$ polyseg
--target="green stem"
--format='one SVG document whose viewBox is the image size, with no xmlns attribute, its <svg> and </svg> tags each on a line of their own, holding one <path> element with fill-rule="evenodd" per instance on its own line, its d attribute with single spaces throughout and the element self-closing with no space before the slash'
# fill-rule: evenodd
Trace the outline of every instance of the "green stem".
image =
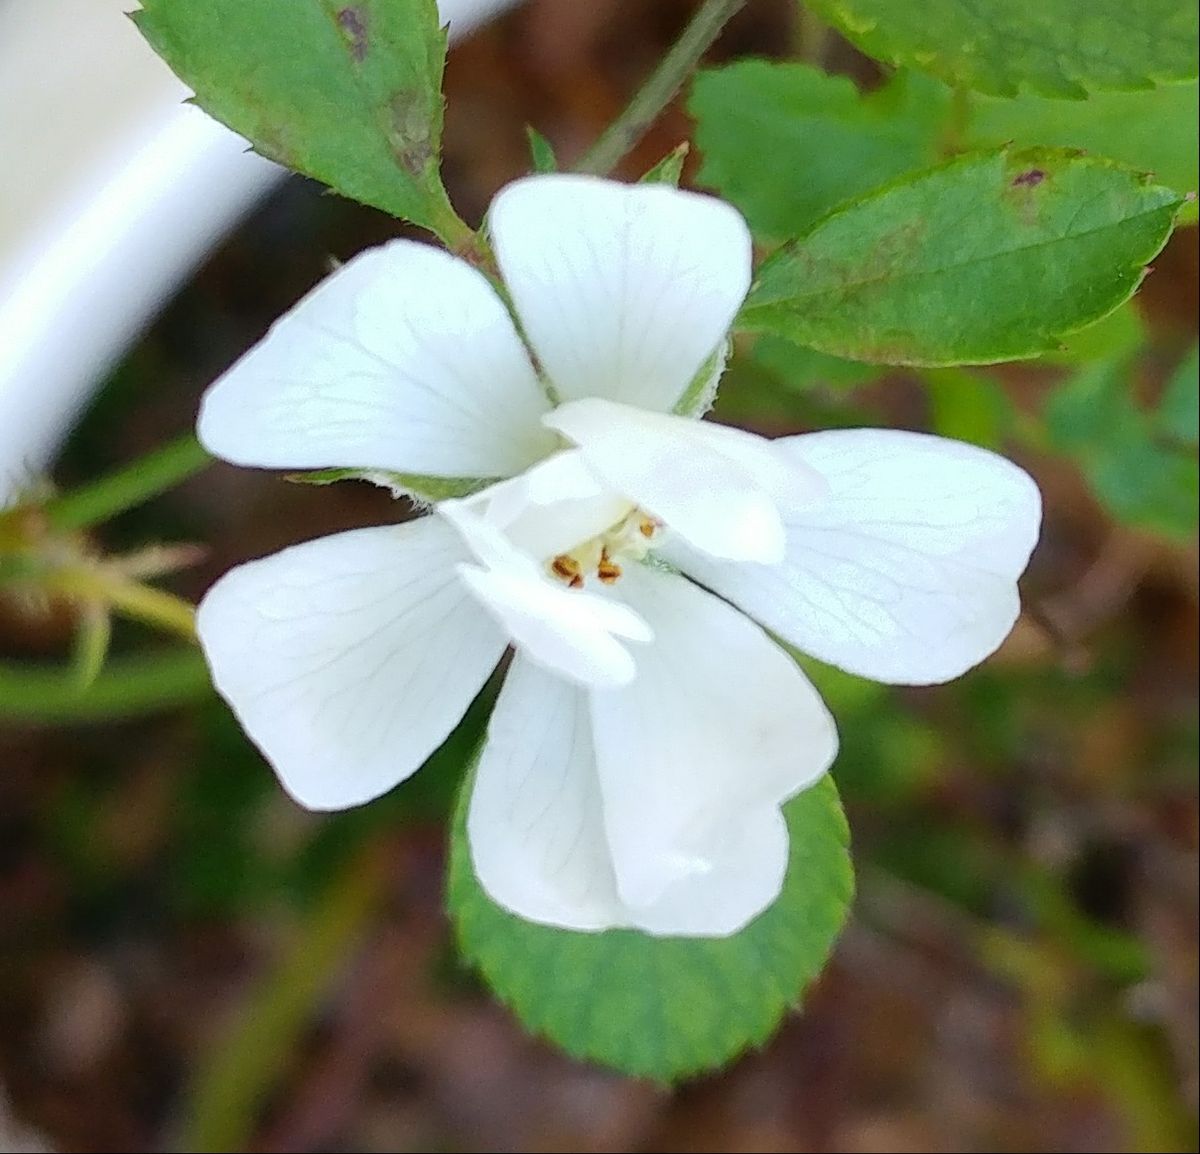
<svg viewBox="0 0 1200 1154">
<path fill-rule="evenodd" d="M 194 435 L 188 434 L 152 452 L 115 472 L 88 484 L 82 488 L 55 498 L 46 506 L 45 513 L 51 527 L 58 530 L 80 530 L 109 519 L 166 491 L 207 467 L 211 460 Z"/>
<path fill-rule="evenodd" d="M 829 27 L 815 15 L 806 3 L 799 7 L 797 31 L 799 59 L 814 68 L 822 69 L 829 37 Z"/>
<path fill-rule="evenodd" d="M 48 669 L 0 662 L 0 719 L 9 722 L 56 724 L 105 721 L 141 715 L 179 705 L 208 696 L 212 691 L 206 666 L 198 650 L 188 648 L 110 659 L 88 688 L 80 688 L 78 670 L 72 667 Z"/>
<path fill-rule="evenodd" d="M 196 637 L 195 622 L 195 608 L 191 603 L 163 590 L 138 583 L 120 583 L 107 587 L 107 600 L 114 610 L 126 617 L 177 635 L 186 640 L 194 641 Z"/>
<path fill-rule="evenodd" d="M 715 41 L 726 24 L 745 4 L 747 0 L 705 0 L 685 30 L 626 108 L 607 128 L 576 166 L 576 171 L 596 175 L 608 174 L 637 143 L 675 96 L 710 45 Z"/>
<path fill-rule="evenodd" d="M 476 232 L 460 217 L 443 191 L 431 207 L 428 227 L 443 243 L 451 252 L 472 244 Z"/>
<path fill-rule="evenodd" d="M 86 691 L 100 676 L 109 653 L 112 636 L 112 619 L 106 607 L 92 603 L 85 607 L 81 613 L 77 624 L 73 659 L 72 664 L 75 671 L 79 690 Z"/>
</svg>

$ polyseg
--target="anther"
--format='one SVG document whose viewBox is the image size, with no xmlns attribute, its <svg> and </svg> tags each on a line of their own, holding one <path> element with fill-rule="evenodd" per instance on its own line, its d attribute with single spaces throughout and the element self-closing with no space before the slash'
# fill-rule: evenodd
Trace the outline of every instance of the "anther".
<svg viewBox="0 0 1200 1154">
<path fill-rule="evenodd" d="M 583 583 L 580 563 L 568 554 L 560 554 L 553 559 L 550 566 L 552 573 L 569 584 L 570 588 L 579 588 Z"/>
<path fill-rule="evenodd" d="M 622 568 L 610 559 L 607 550 L 603 550 L 597 568 L 597 577 L 603 584 L 614 584 L 622 574 Z"/>
</svg>

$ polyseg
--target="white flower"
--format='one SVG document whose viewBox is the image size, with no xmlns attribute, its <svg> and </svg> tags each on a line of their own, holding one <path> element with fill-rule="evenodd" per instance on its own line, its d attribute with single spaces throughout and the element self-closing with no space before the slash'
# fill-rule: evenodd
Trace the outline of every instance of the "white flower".
<svg viewBox="0 0 1200 1154">
<path fill-rule="evenodd" d="M 199 633 L 218 687 L 293 796 L 309 808 L 334 809 L 368 802 L 411 774 L 451 731 L 511 643 L 515 648 L 477 769 L 467 828 L 476 872 L 493 900 L 528 919 L 583 930 L 627 925 L 658 934 L 721 935 L 739 930 L 779 894 L 789 850 L 780 804 L 822 776 L 836 753 L 835 727 L 812 685 L 763 627 L 815 657 L 876 680 L 920 685 L 953 678 L 995 650 L 1018 615 L 1017 581 L 1038 535 L 1040 495 L 1025 473 L 993 453 L 924 435 L 865 429 L 769 440 L 674 413 L 703 408 L 719 374 L 727 332 L 750 283 L 751 243 L 743 219 L 723 202 L 662 186 L 625 186 L 578 176 L 542 176 L 510 184 L 492 204 L 488 221 L 495 256 L 536 366 L 505 306 L 481 273 L 437 249 L 401 239 L 352 259 L 291 311 L 206 394 L 199 431 L 209 450 L 239 464 L 295 469 L 350 466 L 369 474 L 491 479 L 481 491 L 407 524 L 339 533 L 236 568 L 212 588 L 199 609 Z"/>
</svg>

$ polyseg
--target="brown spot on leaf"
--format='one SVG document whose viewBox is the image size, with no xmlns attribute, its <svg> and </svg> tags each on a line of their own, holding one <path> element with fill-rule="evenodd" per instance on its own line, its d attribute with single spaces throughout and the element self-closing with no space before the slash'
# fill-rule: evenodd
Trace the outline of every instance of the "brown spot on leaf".
<svg viewBox="0 0 1200 1154">
<path fill-rule="evenodd" d="M 366 14 L 362 8 L 353 5 L 337 10 L 336 21 L 350 49 L 351 55 L 355 62 L 361 63 L 366 55 L 368 47 Z"/>
<path fill-rule="evenodd" d="M 1040 184 L 1047 176 L 1046 172 L 1037 168 L 1032 168 L 1017 175 L 1012 182 L 1012 187 L 1034 187 Z"/>
<path fill-rule="evenodd" d="M 420 93 L 410 92 L 399 92 L 390 101 L 391 123 L 389 137 L 393 153 L 400 165 L 408 172 L 417 177 L 421 177 L 435 154 L 426 105 Z"/>
</svg>

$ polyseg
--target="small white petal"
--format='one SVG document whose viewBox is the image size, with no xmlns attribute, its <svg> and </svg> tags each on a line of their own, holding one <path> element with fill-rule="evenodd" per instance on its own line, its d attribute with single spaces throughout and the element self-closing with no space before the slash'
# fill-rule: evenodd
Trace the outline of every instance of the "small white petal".
<svg viewBox="0 0 1200 1154">
<path fill-rule="evenodd" d="M 782 565 L 724 565 L 676 541 L 664 543 L 664 556 L 803 651 L 861 676 L 892 683 L 929 685 L 956 677 L 991 654 L 1007 636 L 1020 610 L 1016 583 L 1038 538 L 1041 510 L 1038 488 L 1025 472 L 1002 457 L 973 446 L 927 435 L 889 430 L 842 430 L 803 435 L 774 442 L 782 455 L 819 471 L 831 489 L 824 503 L 787 512 L 788 555 Z"/>
<path fill-rule="evenodd" d="M 488 221 L 498 262 L 530 342 L 561 400 L 598 396 L 668 412 L 724 337 L 751 283 L 751 240 L 745 221 L 732 207 L 716 199 L 657 184 L 627 185 L 585 176 L 558 174 L 525 178 L 505 187 L 491 204 Z"/>
<path fill-rule="evenodd" d="M 322 283 L 273 326 L 269 334 L 206 392 L 198 425 L 200 439 L 213 454 L 239 464 L 276 468 L 353 467 L 453 477 L 493 477 L 514 474 L 553 450 L 555 440 L 537 421 L 549 405 L 506 309 L 482 275 L 463 262 L 429 245 L 400 239 L 355 257 Z"/>
<path fill-rule="evenodd" d="M 560 405 L 543 420 L 578 445 L 588 465 L 604 483 L 648 511 L 697 548 L 722 559 L 771 563 L 783 558 L 785 540 L 780 505 L 818 501 L 824 493 L 823 483 L 811 470 L 776 453 L 770 441 L 744 431 L 684 417 L 648 412 L 595 397 Z"/>
<path fill-rule="evenodd" d="M 553 581 L 511 569 L 485 568 L 465 564 L 458 567 L 462 581 L 502 627 L 515 647 L 537 664 L 578 684 L 592 686 L 617 686 L 629 683 L 636 675 L 635 660 L 618 637 L 644 642 L 652 638 L 645 622 L 625 606 L 582 590 L 572 590 Z"/>
<path fill-rule="evenodd" d="M 494 901 L 525 919 L 577 930 L 598 930 L 627 923 L 618 898 L 605 834 L 586 692 L 554 676 L 518 653 L 513 661 L 490 722 L 471 797 L 467 826 L 474 868 L 481 885 Z"/>
<path fill-rule="evenodd" d="M 510 480 L 500 482 L 458 502 L 446 502 L 441 508 L 452 515 L 455 508 L 472 514 L 503 533 L 508 542 L 541 564 L 607 531 L 634 509 L 628 500 L 601 486 L 578 450 L 560 452 Z"/>
<path fill-rule="evenodd" d="M 443 521 L 430 517 L 399 526 L 355 530 L 306 543 L 232 569 L 211 588 L 200 604 L 196 627 L 217 688 L 279 776 L 284 787 L 302 806 L 322 810 L 347 808 L 374 799 L 414 772 L 452 730 L 503 654 L 507 639 L 462 585 L 454 567 L 468 555 L 458 535 Z"/>
<path fill-rule="evenodd" d="M 621 593 L 655 632 L 655 643 L 638 653 L 638 677 L 624 688 L 592 691 L 592 719 L 607 831 L 619 893 L 634 923 L 652 932 L 722 935 L 737 931 L 777 897 L 786 867 L 787 841 L 774 814 L 782 802 L 820 778 L 836 753 L 836 733 L 829 713 L 799 668 L 751 620 L 681 577 L 636 565 L 620 582 Z"/>
</svg>

